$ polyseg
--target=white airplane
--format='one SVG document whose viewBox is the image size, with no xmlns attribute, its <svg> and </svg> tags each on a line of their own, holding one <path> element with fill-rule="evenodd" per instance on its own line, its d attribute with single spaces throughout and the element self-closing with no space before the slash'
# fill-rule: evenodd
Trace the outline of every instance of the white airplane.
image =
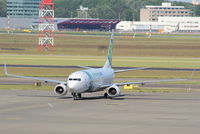
<svg viewBox="0 0 200 134">
<path fill-rule="evenodd" d="M 83 93 L 103 91 L 104 90 L 106 91 L 104 95 L 104 97 L 109 98 L 107 97 L 111 98 L 119 96 L 121 92 L 119 86 L 134 84 L 139 84 L 152 83 L 159 82 L 174 81 L 187 80 L 185 79 L 177 79 L 157 80 L 151 81 L 135 82 L 115 83 L 113 83 L 114 78 L 116 73 L 134 70 L 139 70 L 144 69 L 146 68 L 138 68 L 119 70 L 114 70 L 112 67 L 112 56 L 113 42 L 114 34 L 112 31 L 112 33 L 109 46 L 107 58 L 105 65 L 101 68 L 92 68 L 83 66 L 79 66 L 79 67 L 87 69 L 88 70 L 83 70 L 74 72 L 70 74 L 66 81 L 50 80 L 50 79 L 35 77 L 29 77 L 11 74 L 10 75 L 7 71 L 6 63 L 4 66 L 4 71 L 7 76 L 30 79 L 38 80 L 42 81 L 49 82 L 57 83 L 58 85 L 55 86 L 54 91 L 56 95 L 62 96 L 67 95 L 68 91 L 70 91 L 74 99 L 74 100 L 81 99 L 82 95 L 81 94 Z"/>
</svg>

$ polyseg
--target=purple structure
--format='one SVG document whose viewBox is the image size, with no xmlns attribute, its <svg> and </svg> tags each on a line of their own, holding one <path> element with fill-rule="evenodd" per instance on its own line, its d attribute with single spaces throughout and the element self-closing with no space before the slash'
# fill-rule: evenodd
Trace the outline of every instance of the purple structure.
<svg viewBox="0 0 200 134">
<path fill-rule="evenodd" d="M 114 20 L 102 19 L 104 20 L 100 19 L 71 19 L 64 21 L 60 23 L 58 23 L 58 29 L 61 30 L 71 29 L 74 30 L 93 30 L 108 31 L 116 28 L 116 25 L 121 21 L 119 20 Z"/>
</svg>

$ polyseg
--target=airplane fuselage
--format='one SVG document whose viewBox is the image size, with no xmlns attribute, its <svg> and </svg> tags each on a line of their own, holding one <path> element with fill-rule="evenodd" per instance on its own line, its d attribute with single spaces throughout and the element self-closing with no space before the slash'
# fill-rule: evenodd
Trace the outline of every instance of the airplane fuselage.
<svg viewBox="0 0 200 134">
<path fill-rule="evenodd" d="M 104 85 L 109 85 L 113 82 L 114 78 L 114 70 L 110 68 L 111 69 L 105 68 L 98 68 L 100 69 L 95 69 L 83 70 L 75 72 L 69 75 L 68 79 L 67 80 L 67 86 L 70 90 L 72 93 L 76 93 L 93 92 L 100 91 L 104 89 L 105 88 L 101 88 L 103 84 Z"/>
</svg>

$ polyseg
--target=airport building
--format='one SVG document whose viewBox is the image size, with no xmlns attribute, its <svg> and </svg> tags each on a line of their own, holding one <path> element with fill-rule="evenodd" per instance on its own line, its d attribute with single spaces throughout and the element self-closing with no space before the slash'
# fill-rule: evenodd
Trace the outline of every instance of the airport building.
<svg viewBox="0 0 200 134">
<path fill-rule="evenodd" d="M 78 30 L 76 31 L 83 30 L 91 30 L 108 31 L 116 28 L 116 26 L 120 21 L 121 20 L 116 20 L 100 19 L 68 19 L 62 22 L 58 23 L 58 29 L 61 30 Z"/>
<path fill-rule="evenodd" d="M 144 8 L 140 9 L 140 21 L 158 21 L 158 17 L 166 17 L 164 16 L 173 17 L 186 17 L 190 16 L 190 12 L 192 12 L 188 9 L 187 9 L 183 6 L 172 6 L 171 3 L 162 3 L 162 5 L 160 6 L 145 6 Z"/>
<path fill-rule="evenodd" d="M 173 25 L 176 25 L 178 31 L 189 32 L 200 32 L 200 17 L 158 17 L 158 22 L 161 23 L 169 23 Z"/>
<path fill-rule="evenodd" d="M 38 18 L 39 12 L 39 5 L 41 1 L 42 0 L 7 0 L 7 15 L 8 15 L 13 18 Z"/>
<path fill-rule="evenodd" d="M 168 32 L 200 32 L 200 17 L 158 17 L 158 21 L 154 22 L 150 21 L 149 22 L 145 21 L 133 21 L 135 22 L 127 21 L 122 21 L 117 24 L 116 29 L 119 31 L 125 31 L 148 32 Z"/>
<path fill-rule="evenodd" d="M 117 31 L 132 32 L 161 32 L 159 33 L 167 32 L 171 32 L 176 31 L 177 27 L 177 24 L 166 23 L 154 22 L 148 22 L 144 21 L 146 22 L 134 21 L 135 22 L 127 21 L 121 21 L 121 22 L 117 24 L 116 29 Z"/>
<path fill-rule="evenodd" d="M 130 32 L 150 32 L 148 31 L 155 32 L 161 32 L 159 33 L 166 32 L 200 32 L 200 17 L 158 17 L 158 21 L 154 22 L 150 21 L 149 22 L 145 21 L 126 21 L 112 20 L 92 19 L 81 19 L 61 18 L 55 18 L 54 23 L 55 21 L 55 30 L 68 30 L 93 31 L 108 31 L 112 29 L 115 29 L 119 31 Z M 11 29 L 33 29 L 37 30 L 38 28 L 39 21 L 38 19 L 30 18 L 11 18 L 9 19 L 5 17 L 1 17 L 0 20 L 0 28 L 3 29 L 7 29 L 8 25 L 8 20 L 10 21 L 10 25 L 9 23 Z"/>
<path fill-rule="evenodd" d="M 14 29 L 12 30 L 19 29 L 31 29 L 32 27 L 32 25 L 35 19 L 33 18 L 11 18 L 9 19 L 5 17 L 0 17 L 0 22 L 1 26 L 0 24 L 0 29 L 7 29 L 8 27 L 8 22 L 9 20 L 9 25 L 10 29 Z"/>
</svg>

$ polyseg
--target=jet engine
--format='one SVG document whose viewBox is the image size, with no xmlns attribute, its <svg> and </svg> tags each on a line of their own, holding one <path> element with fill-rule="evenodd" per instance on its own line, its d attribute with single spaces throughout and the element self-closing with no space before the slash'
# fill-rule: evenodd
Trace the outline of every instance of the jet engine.
<svg viewBox="0 0 200 134">
<path fill-rule="evenodd" d="M 108 88 L 107 93 L 109 97 L 114 97 L 119 96 L 121 92 L 118 86 L 114 85 L 112 85 L 112 86 Z"/>
<path fill-rule="evenodd" d="M 63 96 L 67 94 L 68 90 L 66 84 L 62 83 L 58 85 L 54 88 L 54 93 L 60 96 Z"/>
</svg>

